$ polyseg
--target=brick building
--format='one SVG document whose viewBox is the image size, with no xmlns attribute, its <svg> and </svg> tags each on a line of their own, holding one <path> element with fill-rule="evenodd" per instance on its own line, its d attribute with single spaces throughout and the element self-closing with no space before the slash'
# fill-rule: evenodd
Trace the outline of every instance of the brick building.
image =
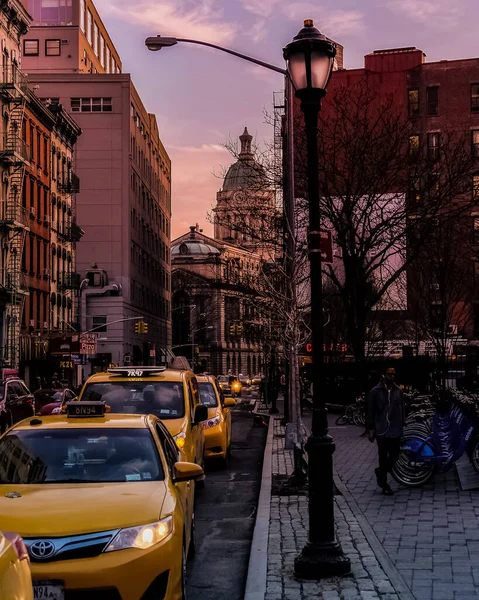
<svg viewBox="0 0 479 600">
<path fill-rule="evenodd" d="M 171 172 L 170 159 L 160 139 L 156 118 L 146 110 L 130 76 L 121 72 L 121 60 L 91 0 L 73 0 L 67 4 L 50 0 L 23 0 L 34 19 L 33 27 L 24 40 L 25 68 L 38 96 L 44 100 L 59 103 L 82 130 L 73 167 L 81 181 L 81 190 L 76 197 L 77 224 L 85 233 L 77 247 L 76 274 L 80 328 L 84 332 L 94 328 L 99 335 L 98 353 L 85 368 L 84 376 L 92 369 L 104 368 L 110 363 L 147 363 L 159 360 L 171 345 L 171 275 L 170 270 Z M 134 322 L 124 320 L 144 316 L 149 325 L 147 335 L 135 333 Z"/>
<path fill-rule="evenodd" d="M 29 162 L 29 149 L 22 137 L 22 127 L 28 92 L 27 81 L 21 70 L 21 37 L 27 32 L 31 19 L 20 2 L 12 0 L 0 4 L 0 38 L 2 62 L 0 82 L 0 105 L 2 111 L 0 145 L 0 165 L 1 177 L 0 220 L 1 269 L 0 280 L 0 358 L 2 367 L 18 370 L 20 358 L 20 329 L 25 300 L 28 294 L 28 287 L 22 269 L 25 241 L 29 224 L 28 216 L 22 203 L 25 169 Z"/>
<path fill-rule="evenodd" d="M 341 88 L 352 88 L 364 80 L 373 89 L 379 103 L 391 97 L 399 119 L 405 118 L 411 126 L 410 147 L 424 147 L 430 157 L 439 155 L 441 143 L 441 132 L 468 132 L 467 141 L 479 155 L 479 58 L 427 62 L 423 51 L 414 47 L 378 50 L 364 56 L 364 68 L 350 69 L 339 69 L 333 72 L 328 88 L 328 94 L 322 104 L 322 118 L 327 119 L 335 104 L 328 99 L 341 92 Z M 475 304 L 478 308 L 471 311 L 475 316 L 466 323 L 462 320 L 455 328 L 457 335 L 475 339 L 479 338 L 479 295 Z M 466 229 L 479 243 L 479 212 L 462 217 L 471 220 Z M 470 178 L 470 195 L 479 195 L 479 164 L 478 173 Z M 479 273 L 478 257 L 475 251 L 471 257 L 475 264 L 474 273 Z M 405 199 L 412 190 L 404 189 Z M 460 310 L 464 313 L 464 305 L 459 302 Z M 471 285 L 477 284 L 471 276 Z M 296 109 L 299 118 L 299 104 Z M 298 196 L 302 190 L 297 190 Z"/>
</svg>

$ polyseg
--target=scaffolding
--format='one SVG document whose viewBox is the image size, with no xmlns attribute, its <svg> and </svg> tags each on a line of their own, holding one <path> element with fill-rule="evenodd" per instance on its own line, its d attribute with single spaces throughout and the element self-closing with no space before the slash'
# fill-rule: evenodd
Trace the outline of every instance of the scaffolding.
<svg viewBox="0 0 479 600">
<path fill-rule="evenodd" d="M 28 287 L 22 269 L 23 255 L 28 228 L 26 224 L 26 210 L 22 203 L 25 169 L 30 160 L 28 147 L 22 138 L 23 125 L 28 88 L 26 76 L 14 64 L 1 69 L 0 94 L 5 112 L 8 116 L 6 132 L 0 137 L 0 162 L 6 175 L 4 191 L 1 199 L 0 226 L 2 237 L 2 284 L 8 295 L 6 310 L 5 339 L 2 358 L 5 366 L 15 369 L 19 369 L 20 355 L 20 330 L 25 298 L 28 294 Z"/>
</svg>

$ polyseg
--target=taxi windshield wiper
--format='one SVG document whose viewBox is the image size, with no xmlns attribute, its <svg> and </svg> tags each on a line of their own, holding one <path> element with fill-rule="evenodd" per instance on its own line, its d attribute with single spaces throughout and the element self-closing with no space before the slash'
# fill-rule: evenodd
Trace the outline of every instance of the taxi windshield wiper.
<svg viewBox="0 0 479 600">
<path fill-rule="evenodd" d="M 103 483 L 103 482 L 97 479 L 88 479 L 72 478 L 68 478 L 70 479 L 52 480 L 51 480 L 43 482 L 45 484 L 55 484 L 76 483 Z"/>
</svg>

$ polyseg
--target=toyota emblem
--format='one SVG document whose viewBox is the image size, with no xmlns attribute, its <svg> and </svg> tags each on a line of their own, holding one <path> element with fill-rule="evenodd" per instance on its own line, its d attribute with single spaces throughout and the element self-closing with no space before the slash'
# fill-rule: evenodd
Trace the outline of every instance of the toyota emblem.
<svg viewBox="0 0 479 600">
<path fill-rule="evenodd" d="M 30 547 L 30 553 L 32 557 L 38 560 L 45 560 L 49 558 L 54 555 L 55 551 L 55 545 L 51 541 L 45 540 L 40 540 L 33 543 Z"/>
</svg>

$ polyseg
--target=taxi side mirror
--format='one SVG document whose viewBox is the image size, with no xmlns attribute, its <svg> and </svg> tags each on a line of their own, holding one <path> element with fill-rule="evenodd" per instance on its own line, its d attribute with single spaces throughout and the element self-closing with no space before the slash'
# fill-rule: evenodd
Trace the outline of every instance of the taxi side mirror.
<svg viewBox="0 0 479 600">
<path fill-rule="evenodd" d="M 201 404 L 200 404 L 196 407 L 194 417 L 194 424 L 196 425 L 208 419 L 208 409 L 205 405 Z"/>
<path fill-rule="evenodd" d="M 178 462 L 174 464 L 173 473 L 173 483 L 194 480 L 199 478 L 203 476 L 204 472 L 200 466 L 195 463 L 183 462 Z"/>
<path fill-rule="evenodd" d="M 234 398 L 230 397 L 226 397 L 224 400 L 224 405 L 222 405 L 226 408 L 230 408 L 235 406 L 236 405 L 236 401 Z"/>
</svg>

